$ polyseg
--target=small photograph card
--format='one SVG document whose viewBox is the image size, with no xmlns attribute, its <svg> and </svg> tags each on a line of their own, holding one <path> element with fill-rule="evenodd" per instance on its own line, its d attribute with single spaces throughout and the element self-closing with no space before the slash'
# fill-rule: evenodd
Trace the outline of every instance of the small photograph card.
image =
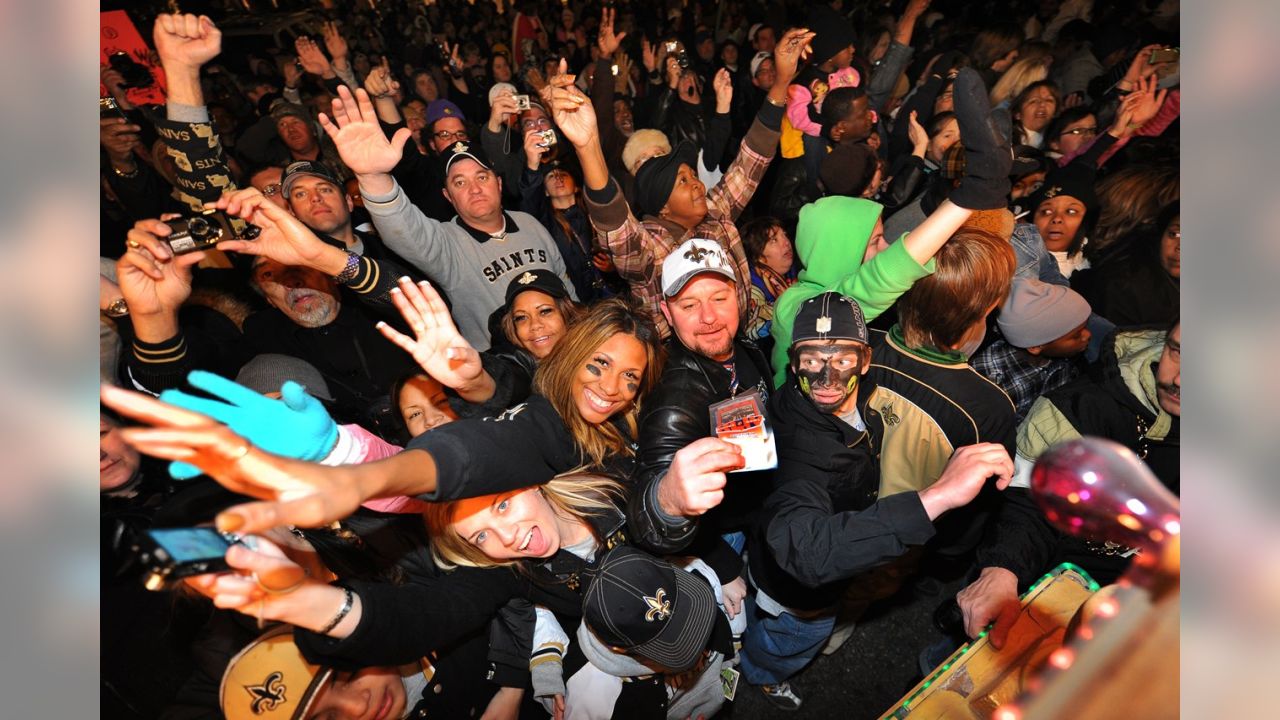
<svg viewBox="0 0 1280 720">
<path fill-rule="evenodd" d="M 745 467 L 733 472 L 741 472 L 777 468 L 776 445 L 773 432 L 768 421 L 762 396 L 757 389 L 714 404 L 710 406 L 711 431 L 714 436 L 737 445 L 742 448 L 746 461 Z"/>
</svg>

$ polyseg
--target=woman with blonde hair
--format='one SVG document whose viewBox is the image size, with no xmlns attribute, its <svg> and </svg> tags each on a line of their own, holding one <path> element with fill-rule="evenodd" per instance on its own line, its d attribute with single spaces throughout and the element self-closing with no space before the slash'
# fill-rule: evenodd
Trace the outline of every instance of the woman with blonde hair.
<svg viewBox="0 0 1280 720">
<path fill-rule="evenodd" d="M 993 108 L 1007 108 L 1011 100 L 1033 83 L 1041 81 L 1048 77 L 1049 65 L 1049 59 L 1042 57 L 1028 57 L 1017 61 L 1003 73 L 990 91 L 990 101 Z"/>
</svg>

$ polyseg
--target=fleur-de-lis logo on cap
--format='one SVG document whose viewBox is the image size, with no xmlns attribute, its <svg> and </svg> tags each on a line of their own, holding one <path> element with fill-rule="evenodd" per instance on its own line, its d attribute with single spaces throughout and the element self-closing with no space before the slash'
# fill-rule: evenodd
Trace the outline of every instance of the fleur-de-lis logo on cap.
<svg viewBox="0 0 1280 720">
<path fill-rule="evenodd" d="M 645 614 L 645 620 L 649 622 L 665 620 L 670 617 L 671 611 L 671 601 L 665 599 L 665 589 L 659 588 L 653 597 L 647 596 L 643 596 L 644 601 L 648 605 L 649 609 Z"/>
<path fill-rule="evenodd" d="M 537 277 L 531 272 L 527 272 L 517 279 L 517 282 L 523 285 L 528 285 L 536 281 Z"/>
<path fill-rule="evenodd" d="M 1053 198 L 1057 196 L 1061 191 L 1061 186 L 1052 186 L 1045 194 L 1045 198 Z"/>
<path fill-rule="evenodd" d="M 459 153 L 469 151 L 469 147 L 465 142 L 457 141 L 451 150 L 455 153 Z"/>
<path fill-rule="evenodd" d="M 827 316 L 821 316 L 816 320 L 815 329 L 817 333 L 827 333 L 831 331 L 832 325 L 832 318 Z"/>
<path fill-rule="evenodd" d="M 690 260 L 690 261 L 698 263 L 703 262 L 705 256 L 706 256 L 712 252 L 710 249 L 701 247 L 694 245 L 684 253 L 684 257 Z"/>
<path fill-rule="evenodd" d="M 283 674 L 277 671 L 268 675 L 262 684 L 251 686 L 243 686 L 252 698 L 251 710 L 255 715 L 274 710 L 278 706 L 286 701 L 285 692 L 286 688 L 283 682 Z"/>
</svg>

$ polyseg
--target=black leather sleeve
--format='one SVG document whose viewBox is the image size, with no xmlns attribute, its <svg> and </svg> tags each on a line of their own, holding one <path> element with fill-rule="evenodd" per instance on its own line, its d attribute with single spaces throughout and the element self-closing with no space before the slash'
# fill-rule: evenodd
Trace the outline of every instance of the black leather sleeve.
<svg viewBox="0 0 1280 720">
<path fill-rule="evenodd" d="M 692 442 L 710 434 L 708 408 L 712 399 L 710 385 L 700 376 L 694 379 L 695 369 L 666 373 L 660 387 L 649 399 L 640 426 L 640 449 L 635 488 L 628 505 L 628 524 L 637 543 L 655 552 L 668 553 L 682 550 L 692 541 L 696 528 L 696 519 L 670 517 L 657 508 L 656 493 L 658 483 L 664 478 L 676 452 Z"/>
</svg>

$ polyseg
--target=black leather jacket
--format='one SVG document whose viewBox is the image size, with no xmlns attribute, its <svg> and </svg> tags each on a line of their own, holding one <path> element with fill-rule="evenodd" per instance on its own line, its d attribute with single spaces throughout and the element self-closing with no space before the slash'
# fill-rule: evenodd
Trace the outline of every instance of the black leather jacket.
<svg viewBox="0 0 1280 720">
<path fill-rule="evenodd" d="M 741 569 L 741 561 L 720 538 L 720 534 L 746 529 L 769 489 L 767 472 L 736 474 L 731 477 L 723 503 L 700 518 L 675 518 L 668 516 L 657 507 L 657 485 L 665 475 L 676 452 L 692 442 L 711 435 L 709 405 L 730 398 L 731 374 L 722 364 L 691 351 L 673 339 L 670 344 L 668 359 L 656 391 L 647 401 L 640 420 L 640 449 L 634 486 L 627 511 L 633 543 L 657 553 L 689 552 L 707 560 L 724 582 L 731 581 Z M 760 388 L 767 398 L 767 381 L 772 375 L 764 354 L 750 341 L 740 338 L 735 340 L 735 361 L 741 369 L 743 363 L 750 363 L 762 379 Z M 695 543 L 698 525 L 708 526 L 707 532 Z M 749 391 L 756 387 L 741 387 L 739 393 Z"/>
</svg>

